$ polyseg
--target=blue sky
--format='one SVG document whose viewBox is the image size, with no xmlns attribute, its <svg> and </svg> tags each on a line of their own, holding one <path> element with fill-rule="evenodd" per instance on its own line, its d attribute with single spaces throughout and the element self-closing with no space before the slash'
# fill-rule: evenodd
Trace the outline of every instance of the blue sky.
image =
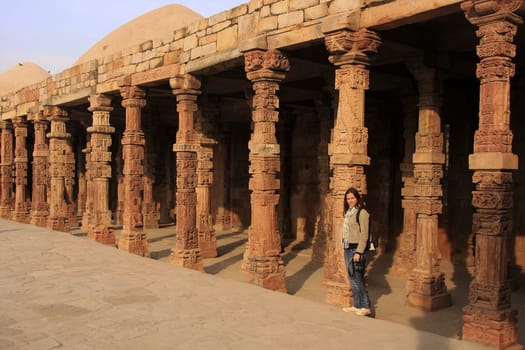
<svg viewBox="0 0 525 350">
<path fill-rule="evenodd" d="M 53 74 L 57 73 L 70 66 L 87 50 L 106 35 L 123 24 L 147 12 L 171 3 L 176 3 L 188 7 L 206 17 L 248 2 L 250 0 L 182 0 L 174 1 L 152 0 L 11 0 L 4 2 L 0 14 L 0 74 L 20 62 L 28 61 L 39 65 Z"/>
</svg>

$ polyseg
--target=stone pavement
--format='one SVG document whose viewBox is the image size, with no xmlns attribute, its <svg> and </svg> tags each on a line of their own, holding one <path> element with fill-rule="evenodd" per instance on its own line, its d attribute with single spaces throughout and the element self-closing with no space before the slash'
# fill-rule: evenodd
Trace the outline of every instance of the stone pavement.
<svg viewBox="0 0 525 350">
<path fill-rule="evenodd" d="M 157 230 L 164 235 L 150 235 L 152 259 L 139 257 L 82 238 L 82 234 L 72 235 L 0 219 L 0 349 L 105 349 L 330 349 L 487 349 L 481 345 L 419 330 L 379 318 L 380 305 L 376 305 L 376 318 L 361 317 L 341 312 L 340 308 L 303 297 L 301 293 L 315 299 L 316 295 L 307 284 L 320 271 L 312 264 L 297 269 L 292 262 L 300 255 L 292 249 L 287 259 L 288 287 L 291 294 L 269 291 L 247 283 L 237 281 L 228 275 L 237 263 L 238 256 L 225 257 L 243 247 L 238 243 L 220 245 L 221 257 L 206 261 L 206 273 L 180 268 L 164 262 L 168 255 L 165 249 L 155 249 L 174 239 L 173 230 Z M 219 239 L 234 238 L 243 234 L 234 232 Z M 317 286 L 318 294 L 322 296 L 322 286 Z"/>
</svg>

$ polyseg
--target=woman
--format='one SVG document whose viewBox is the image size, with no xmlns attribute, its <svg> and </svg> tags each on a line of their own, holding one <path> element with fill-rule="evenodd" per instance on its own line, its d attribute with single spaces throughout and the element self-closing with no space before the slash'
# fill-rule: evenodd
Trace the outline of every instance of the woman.
<svg viewBox="0 0 525 350">
<path fill-rule="evenodd" d="M 364 204 L 358 191 L 354 188 L 350 188 L 345 192 L 344 203 L 344 219 L 342 236 L 344 247 L 344 256 L 353 296 L 353 306 L 342 308 L 346 312 L 355 312 L 356 315 L 363 316 L 371 315 L 370 305 L 364 279 L 365 269 L 365 252 L 368 240 L 369 220 L 369 214 L 364 207 Z M 359 214 L 359 219 L 356 218 Z"/>
</svg>

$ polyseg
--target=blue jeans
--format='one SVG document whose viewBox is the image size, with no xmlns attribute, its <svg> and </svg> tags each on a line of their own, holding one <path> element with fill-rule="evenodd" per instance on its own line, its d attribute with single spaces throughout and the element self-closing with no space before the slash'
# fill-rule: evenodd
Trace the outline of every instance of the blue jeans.
<svg viewBox="0 0 525 350">
<path fill-rule="evenodd" d="M 369 299 L 367 293 L 365 286 L 364 276 L 365 272 L 365 254 L 361 255 L 360 261 L 356 263 L 353 262 L 353 257 L 355 253 L 355 249 L 345 248 L 344 251 L 344 257 L 352 291 L 353 299 L 353 306 L 357 308 L 365 308 L 370 309 Z"/>
</svg>

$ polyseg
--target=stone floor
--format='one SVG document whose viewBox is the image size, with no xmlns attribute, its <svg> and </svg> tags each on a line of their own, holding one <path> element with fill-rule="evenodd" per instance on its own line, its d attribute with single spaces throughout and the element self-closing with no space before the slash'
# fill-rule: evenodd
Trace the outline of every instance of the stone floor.
<svg viewBox="0 0 525 350">
<path fill-rule="evenodd" d="M 470 275 L 466 268 L 458 265 L 454 266 L 449 262 L 443 262 L 441 267 L 445 274 L 447 287 L 452 297 L 453 305 L 448 308 L 432 312 L 425 312 L 405 305 L 405 277 L 389 273 L 393 257 L 389 254 L 385 254 L 370 262 L 368 270 L 369 295 L 373 305 L 373 317 L 398 323 L 451 338 L 461 339 L 462 317 L 462 309 L 467 303 Z M 283 258 L 286 265 L 286 281 L 288 294 L 325 304 L 325 289 L 322 285 L 323 273 L 323 265 L 311 261 L 312 249 L 292 242 L 285 249 Z M 241 229 L 217 233 L 218 257 L 204 260 L 205 272 L 223 278 L 245 282 L 245 277 L 241 270 L 242 255 L 247 238 L 247 232 Z M 150 244 L 151 258 L 168 262 L 171 248 L 175 246 L 175 226 L 167 226 L 162 228 L 147 231 Z M 519 343 L 525 345 L 525 278 L 519 276 L 517 284 L 522 286 L 514 292 L 512 298 L 513 305 L 518 311 L 518 317 L 523 317 L 519 325 Z"/>
<path fill-rule="evenodd" d="M 404 277 L 386 274 L 389 264 L 388 258 L 380 259 L 370 266 L 369 289 L 375 310 L 375 317 L 362 317 L 342 312 L 339 307 L 324 303 L 324 289 L 321 284 L 322 266 L 311 262 L 309 249 L 292 249 L 290 245 L 284 256 L 287 267 L 287 286 L 289 294 L 271 291 L 243 282 L 240 266 L 246 233 L 234 231 L 218 233 L 219 257 L 205 260 L 206 274 L 170 265 L 168 261 L 171 247 L 175 245 L 175 228 L 171 226 L 148 231 L 152 259 L 143 258 L 85 239 L 85 233 L 75 230 L 72 235 L 0 219 L 0 349 L 14 350 L 87 349 L 170 349 L 206 350 L 239 349 L 276 349 L 303 350 L 360 348 L 365 349 L 397 349 L 482 350 L 486 346 L 456 339 L 460 331 L 461 308 L 466 302 L 460 296 L 469 277 L 457 273 L 448 282 L 455 304 L 446 310 L 426 313 L 404 306 Z M 514 293 L 513 301 L 523 314 L 523 293 L 521 289 Z M 520 322 L 520 343 L 523 344 L 523 326 Z M 450 266 L 443 266 L 448 275 L 452 275 Z"/>
</svg>

